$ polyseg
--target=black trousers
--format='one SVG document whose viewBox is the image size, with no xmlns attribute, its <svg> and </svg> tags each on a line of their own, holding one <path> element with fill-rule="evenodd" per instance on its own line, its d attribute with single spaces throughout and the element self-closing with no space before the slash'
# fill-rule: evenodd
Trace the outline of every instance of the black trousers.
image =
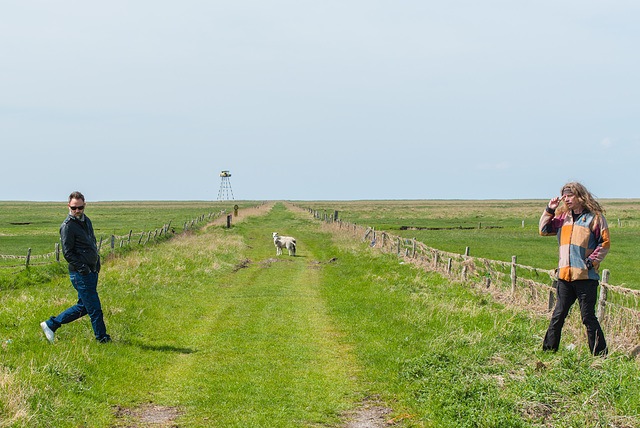
<svg viewBox="0 0 640 428">
<path fill-rule="evenodd" d="M 595 312 L 595 308 L 597 301 L 597 294 L 598 280 L 587 280 L 567 281 L 559 280 L 557 290 L 557 302 L 552 315 L 551 321 L 543 342 L 543 350 L 548 351 L 557 351 L 559 347 L 561 336 L 561 332 L 566 318 L 572 305 L 578 300 L 581 312 L 582 322 L 586 328 L 588 339 L 589 349 L 593 355 L 606 355 L 607 351 L 607 346 L 605 338 Z"/>
</svg>

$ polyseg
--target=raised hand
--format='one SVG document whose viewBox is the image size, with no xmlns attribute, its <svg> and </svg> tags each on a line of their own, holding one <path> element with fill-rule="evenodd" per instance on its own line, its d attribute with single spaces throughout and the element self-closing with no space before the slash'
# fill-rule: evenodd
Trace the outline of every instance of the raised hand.
<svg viewBox="0 0 640 428">
<path fill-rule="evenodd" d="M 560 202 L 564 200 L 564 195 L 561 197 L 555 197 L 550 200 L 548 204 L 548 207 L 552 210 L 556 210 L 560 203 Z"/>
</svg>

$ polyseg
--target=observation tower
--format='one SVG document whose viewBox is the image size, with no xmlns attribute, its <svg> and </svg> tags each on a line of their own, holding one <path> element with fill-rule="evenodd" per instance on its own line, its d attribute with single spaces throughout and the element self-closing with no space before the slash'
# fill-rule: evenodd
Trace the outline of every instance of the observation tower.
<svg viewBox="0 0 640 428">
<path fill-rule="evenodd" d="M 221 182 L 217 198 L 218 201 L 230 200 L 234 200 L 233 192 L 232 192 L 230 180 L 231 174 L 227 171 L 222 171 L 220 175 L 221 179 Z"/>
</svg>

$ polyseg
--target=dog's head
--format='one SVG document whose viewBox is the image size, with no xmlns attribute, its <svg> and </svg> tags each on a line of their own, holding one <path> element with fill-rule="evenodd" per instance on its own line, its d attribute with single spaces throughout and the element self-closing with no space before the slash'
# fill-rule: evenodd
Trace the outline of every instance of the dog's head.
<svg viewBox="0 0 640 428">
<path fill-rule="evenodd" d="M 278 233 L 277 232 L 273 232 L 273 238 L 277 238 L 278 237 Z"/>
</svg>

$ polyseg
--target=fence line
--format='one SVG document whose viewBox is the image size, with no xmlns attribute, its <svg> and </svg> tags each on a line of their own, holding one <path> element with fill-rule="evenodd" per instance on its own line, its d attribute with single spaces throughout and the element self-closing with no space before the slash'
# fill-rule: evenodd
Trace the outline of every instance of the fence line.
<svg viewBox="0 0 640 428">
<path fill-rule="evenodd" d="M 104 237 L 103 235 L 97 243 L 99 252 L 104 251 L 115 250 L 116 242 L 119 241 L 119 249 L 126 245 L 131 245 L 131 238 L 140 234 L 138 241 L 138 245 L 146 245 L 150 239 L 155 239 L 167 234 L 170 232 L 175 233 L 175 231 L 171 226 L 172 220 L 168 223 L 159 228 L 152 230 L 134 233 L 131 229 L 127 235 L 110 235 L 109 238 L 110 245 L 103 247 Z M 0 259 L 17 260 L 23 260 L 21 264 L 6 265 L 0 266 L 0 269 L 20 267 L 26 268 L 30 266 L 45 265 L 56 263 L 60 261 L 60 254 L 61 250 L 59 242 L 56 242 L 54 251 L 46 254 L 36 255 L 31 255 L 31 248 L 29 248 L 26 256 L 14 255 L 0 255 Z M 199 216 L 189 221 L 185 221 L 183 225 L 183 232 L 197 227 L 202 222 L 206 220 L 207 222 L 226 214 L 226 210 L 222 210 L 216 213 L 213 212 Z M 55 256 L 55 260 L 43 262 L 33 263 L 32 260 L 37 259 L 49 259 Z M 10 273 L 15 274 L 22 272 L 25 269 Z M 144 236 L 146 236 L 146 241 L 142 242 Z M 152 238 L 151 233 L 154 233 Z"/>
<path fill-rule="evenodd" d="M 350 235 L 363 242 L 367 242 L 371 248 L 395 254 L 406 262 L 413 263 L 427 270 L 436 271 L 464 282 L 474 282 L 481 287 L 511 302 L 527 302 L 550 311 L 555 307 L 557 279 L 554 271 L 518 264 L 514 255 L 511 263 L 483 258 L 471 257 L 469 247 L 465 249 L 465 254 L 451 253 L 430 247 L 419 241 L 378 231 L 374 228 L 338 220 L 338 211 L 333 214 L 322 213 L 312 209 L 295 205 L 339 232 Z M 601 276 L 597 315 L 607 332 L 625 346 L 632 346 L 640 336 L 640 291 L 609 284 L 610 271 L 604 268 Z M 552 285 L 519 276 L 518 270 L 527 270 L 530 276 L 547 276 Z M 500 268 L 511 272 L 500 272 Z"/>
</svg>

